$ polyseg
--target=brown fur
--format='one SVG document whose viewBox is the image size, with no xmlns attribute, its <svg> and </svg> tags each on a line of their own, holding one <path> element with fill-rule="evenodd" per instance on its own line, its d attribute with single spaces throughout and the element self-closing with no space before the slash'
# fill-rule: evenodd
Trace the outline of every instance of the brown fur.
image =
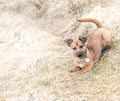
<svg viewBox="0 0 120 101">
<path fill-rule="evenodd" d="M 110 48 L 110 53 L 112 52 L 114 47 L 113 44 L 112 38 L 110 32 L 108 31 L 104 28 L 102 23 L 101 23 L 97 20 L 93 18 L 81 18 L 83 19 L 79 19 L 78 21 L 83 22 L 92 22 L 96 24 L 97 28 L 91 32 L 89 33 L 88 37 L 82 37 L 76 40 L 70 39 L 65 40 L 65 43 L 73 49 L 74 65 L 70 71 L 73 72 L 78 71 L 79 69 L 80 73 L 85 73 L 93 69 L 93 66 L 96 61 L 99 60 L 104 45 L 108 45 Z M 79 65 L 84 65 L 83 68 L 80 68 Z M 90 61 L 87 61 L 88 60 Z"/>
</svg>

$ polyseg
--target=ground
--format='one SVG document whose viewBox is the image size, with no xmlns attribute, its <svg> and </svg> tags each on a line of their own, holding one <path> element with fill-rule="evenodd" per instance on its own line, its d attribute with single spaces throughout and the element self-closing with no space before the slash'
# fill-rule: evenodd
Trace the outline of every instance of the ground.
<svg viewBox="0 0 120 101">
<path fill-rule="evenodd" d="M 118 0 L 80 0 L 44 0 L 0 0 L 0 101 L 119 101 L 120 99 L 120 66 L 120 56 L 120 18 L 120 1 Z M 64 39 L 71 38 L 75 39 L 81 36 L 86 36 L 90 31 L 96 27 L 93 23 L 81 23 L 77 22 L 77 18 L 82 18 L 84 17 L 92 17 L 97 19 L 103 23 L 106 28 L 111 32 L 115 47 L 114 52 L 110 55 L 106 51 L 102 56 L 100 60 L 95 65 L 93 70 L 85 74 L 75 73 L 69 73 L 68 71 L 71 67 L 73 65 L 72 50 L 64 43 Z"/>
</svg>

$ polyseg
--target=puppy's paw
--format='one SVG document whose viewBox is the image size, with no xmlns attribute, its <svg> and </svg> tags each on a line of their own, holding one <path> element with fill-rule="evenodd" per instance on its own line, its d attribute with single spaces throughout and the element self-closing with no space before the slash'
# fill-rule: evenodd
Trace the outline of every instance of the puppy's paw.
<svg viewBox="0 0 120 101">
<path fill-rule="evenodd" d="M 76 72 L 79 70 L 75 69 L 74 70 L 72 69 L 68 71 L 71 73 Z"/>
<path fill-rule="evenodd" d="M 79 71 L 80 73 L 81 74 L 87 73 L 86 72 L 82 70 Z"/>
<path fill-rule="evenodd" d="M 71 73 L 75 72 L 72 70 L 71 70 L 67 70 Z"/>
<path fill-rule="evenodd" d="M 111 52 L 111 50 L 107 53 L 110 55 L 114 54 L 113 53 L 113 49 Z"/>
</svg>

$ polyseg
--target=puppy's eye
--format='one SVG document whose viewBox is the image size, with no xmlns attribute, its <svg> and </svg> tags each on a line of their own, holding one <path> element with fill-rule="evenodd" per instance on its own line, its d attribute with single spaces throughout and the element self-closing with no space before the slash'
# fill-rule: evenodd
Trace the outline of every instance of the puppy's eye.
<svg viewBox="0 0 120 101">
<path fill-rule="evenodd" d="M 74 47 L 73 50 L 74 50 L 78 49 Z"/>
<path fill-rule="evenodd" d="M 83 48 L 83 45 L 80 45 L 80 48 Z"/>
</svg>

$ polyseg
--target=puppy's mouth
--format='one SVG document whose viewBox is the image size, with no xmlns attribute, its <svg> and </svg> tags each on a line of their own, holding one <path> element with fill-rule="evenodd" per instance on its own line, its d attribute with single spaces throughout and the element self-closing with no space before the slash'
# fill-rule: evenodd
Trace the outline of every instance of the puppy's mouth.
<svg viewBox="0 0 120 101">
<path fill-rule="evenodd" d="M 83 52 L 79 52 L 75 54 L 77 55 L 76 56 L 79 58 L 80 58 L 84 55 Z"/>
</svg>

